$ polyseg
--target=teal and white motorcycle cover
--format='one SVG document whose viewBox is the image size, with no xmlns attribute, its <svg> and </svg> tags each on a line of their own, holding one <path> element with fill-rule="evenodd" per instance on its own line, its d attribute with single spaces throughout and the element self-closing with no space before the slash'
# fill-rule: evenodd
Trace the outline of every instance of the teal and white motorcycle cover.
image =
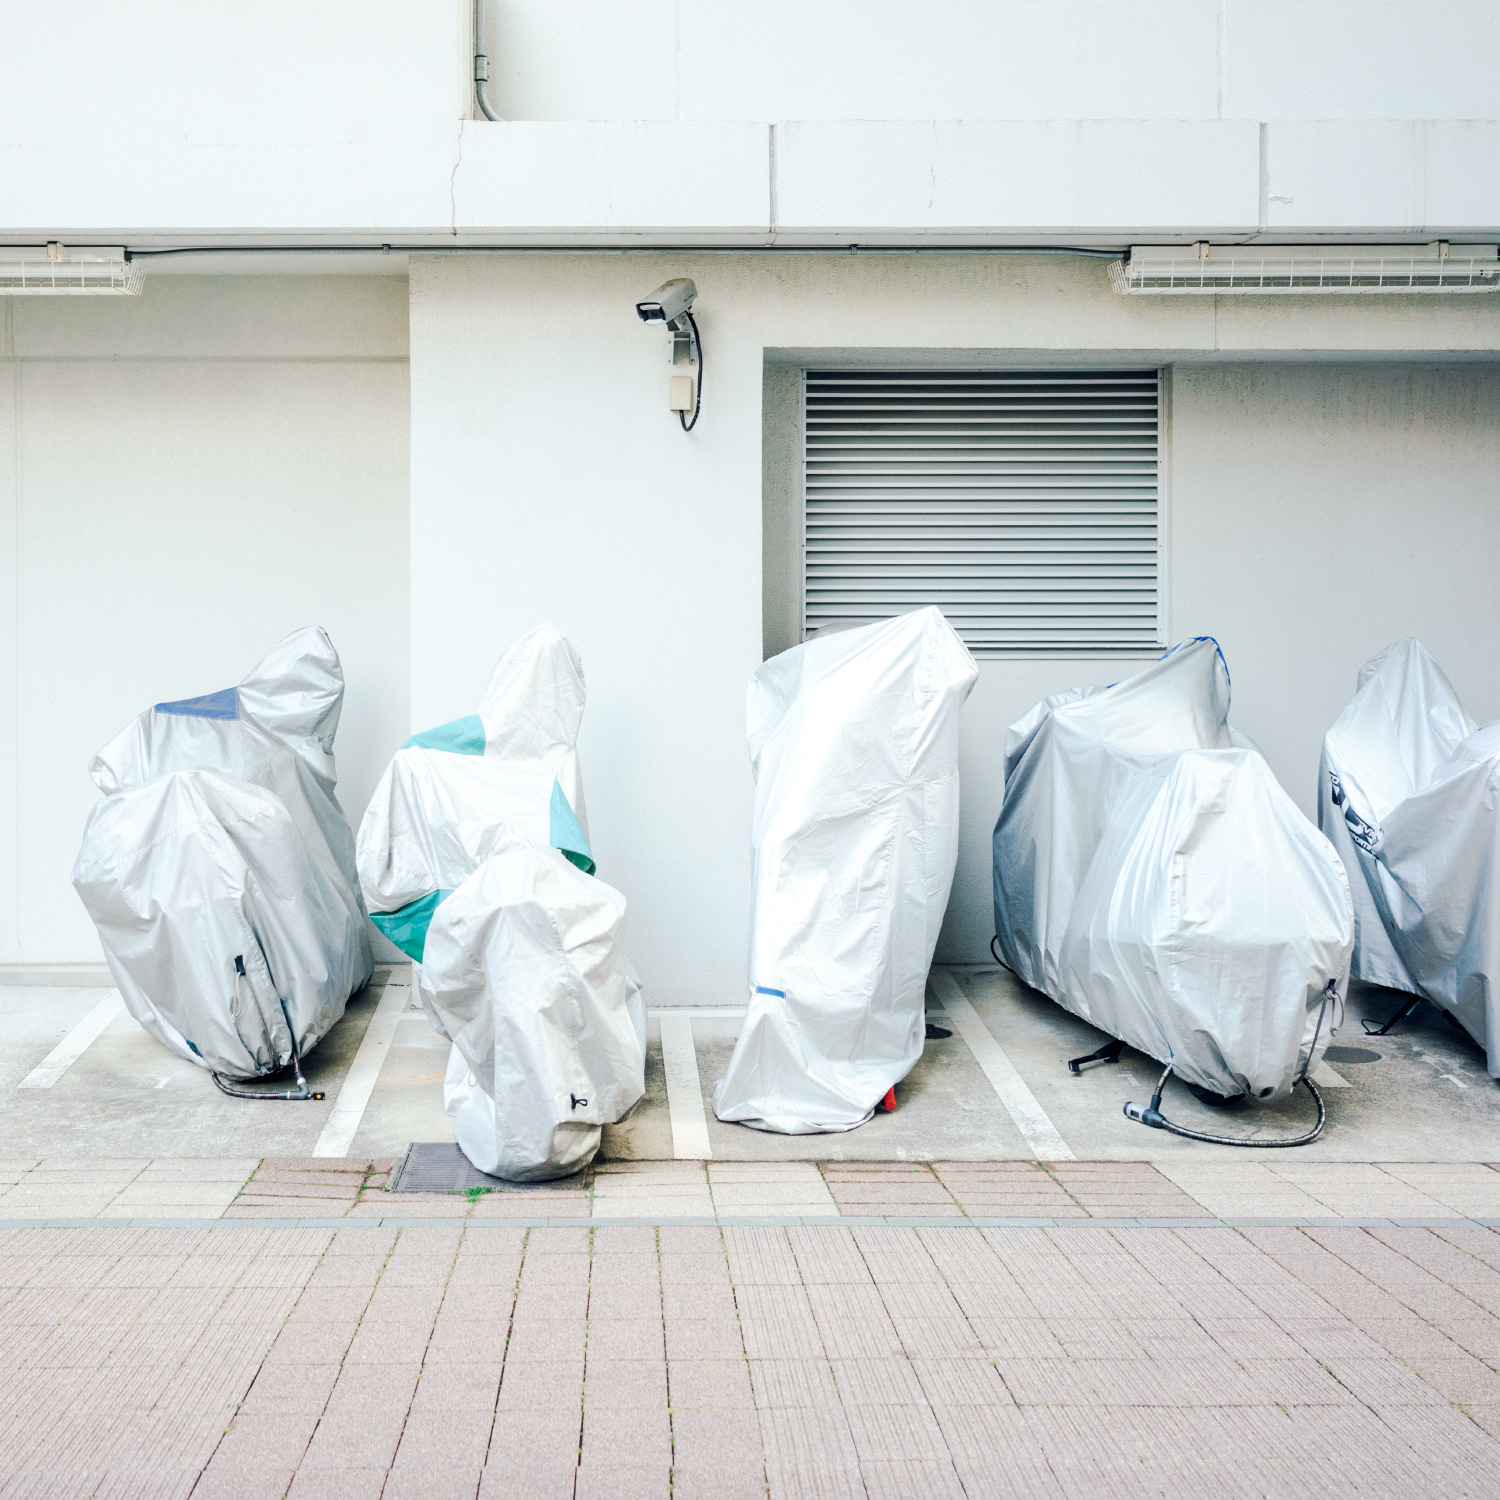
<svg viewBox="0 0 1500 1500">
<path fill-rule="evenodd" d="M 1216 641 L 1205 638 L 1184 643 L 1138 674 L 1108 688 L 1083 687 L 1046 698 L 1008 729 L 1005 746 L 1005 793 L 992 841 L 996 935 L 1006 964 L 1017 976 L 1087 1022 L 1173 1069 L 1185 1081 L 1226 1097 L 1281 1098 L 1317 1064 L 1343 1011 L 1354 929 L 1348 882 L 1334 848 L 1293 804 L 1252 741 L 1229 725 L 1230 678 Z"/>
<path fill-rule="evenodd" d="M 581 663 L 571 643 L 551 626 L 539 626 L 517 640 L 496 668 L 479 713 L 412 737 L 386 770 L 358 832 L 358 868 L 374 923 L 414 959 L 416 989 L 434 1030 L 452 1042 L 444 1097 L 461 1148 L 479 1170 L 518 1182 L 559 1177 L 587 1166 L 599 1147 L 603 1125 L 621 1119 L 644 1094 L 646 1021 L 641 991 L 626 962 L 625 898 L 595 877 L 576 744 L 587 694 Z"/>
<path fill-rule="evenodd" d="M 823 635 L 768 660 L 750 680 L 747 699 L 748 742 L 755 779 L 748 1011 L 725 1076 L 713 1089 L 718 1118 L 787 1134 L 845 1131 L 865 1123 L 886 1092 L 909 1072 L 921 1055 L 925 1033 L 925 985 L 956 867 L 959 808 L 958 743 L 960 710 L 979 674 L 969 652 L 938 609 L 931 607 L 872 625 Z"/>
<path fill-rule="evenodd" d="M 1319 823 L 1343 859 L 1353 891 L 1356 933 L 1353 972 L 1366 981 L 1423 996 L 1457 1020 L 1486 1052 L 1488 1073 L 1500 1078 L 1500 1033 L 1495 986 L 1500 974 L 1500 722 L 1478 729 L 1437 663 L 1420 641 L 1409 637 L 1390 646 L 1362 667 L 1354 697 L 1325 737 L 1320 778 Z"/>
<path fill-rule="evenodd" d="M 291 1042 L 304 1057 L 343 1015 L 347 999 L 367 982 L 373 969 L 370 938 L 355 869 L 353 836 L 337 799 L 333 746 L 345 689 L 341 664 L 326 632 L 309 626 L 288 636 L 237 686 L 194 699 L 158 704 L 135 719 L 96 755 L 89 772 L 104 795 L 89 817 L 72 881 L 94 922 L 116 983 L 129 1010 L 149 1033 L 183 1056 L 234 1078 L 251 1078 L 275 1072 L 291 1062 Z"/>
</svg>

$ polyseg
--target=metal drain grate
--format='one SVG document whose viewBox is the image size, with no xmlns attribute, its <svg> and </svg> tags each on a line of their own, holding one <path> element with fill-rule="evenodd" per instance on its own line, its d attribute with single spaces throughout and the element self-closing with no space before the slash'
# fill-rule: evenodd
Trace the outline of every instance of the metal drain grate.
<svg viewBox="0 0 1500 1500">
<path fill-rule="evenodd" d="M 514 1189 L 517 1185 L 481 1172 L 471 1164 L 455 1143 L 412 1143 L 389 1185 L 389 1192 L 457 1192 L 477 1187 Z"/>
</svg>

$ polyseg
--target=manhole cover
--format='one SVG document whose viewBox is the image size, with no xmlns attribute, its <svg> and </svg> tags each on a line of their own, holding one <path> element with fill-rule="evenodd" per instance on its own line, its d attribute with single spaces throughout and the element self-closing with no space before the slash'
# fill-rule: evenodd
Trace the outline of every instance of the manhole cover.
<svg viewBox="0 0 1500 1500">
<path fill-rule="evenodd" d="M 1382 1054 L 1372 1050 L 1355 1047 L 1337 1046 L 1329 1046 L 1325 1053 L 1325 1057 L 1329 1062 L 1350 1065 L 1370 1063 L 1381 1060 Z"/>
<path fill-rule="evenodd" d="M 517 1186 L 481 1172 L 473 1166 L 455 1143 L 414 1143 L 409 1147 L 406 1155 L 389 1185 L 389 1190 L 395 1192 L 456 1192 L 474 1188 L 513 1188 Z"/>
</svg>

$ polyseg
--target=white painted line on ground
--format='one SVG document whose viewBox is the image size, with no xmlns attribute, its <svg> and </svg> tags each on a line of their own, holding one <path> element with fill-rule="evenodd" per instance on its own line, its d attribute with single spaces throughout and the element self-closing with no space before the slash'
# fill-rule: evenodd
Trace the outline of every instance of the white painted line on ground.
<svg viewBox="0 0 1500 1500">
<path fill-rule="evenodd" d="M 658 1014 L 674 1157 L 683 1160 L 704 1160 L 712 1157 L 690 1015 L 665 1011 Z"/>
<path fill-rule="evenodd" d="M 1039 1160 L 1072 1160 L 1076 1159 L 1012 1063 L 952 976 L 935 966 L 928 975 L 932 988 L 1030 1148 Z"/>
<path fill-rule="evenodd" d="M 67 1035 L 38 1066 L 17 1085 L 22 1089 L 50 1088 L 126 1007 L 118 990 L 110 990 Z"/>
<path fill-rule="evenodd" d="M 409 998 L 409 988 L 389 984 L 384 990 L 312 1153 L 314 1157 L 343 1157 L 347 1155 L 395 1035 L 396 1029 Z"/>
<path fill-rule="evenodd" d="M 1340 1075 L 1325 1062 L 1320 1062 L 1319 1066 L 1310 1075 L 1312 1082 L 1323 1088 L 1347 1088 L 1352 1087 L 1348 1080 Z"/>
</svg>

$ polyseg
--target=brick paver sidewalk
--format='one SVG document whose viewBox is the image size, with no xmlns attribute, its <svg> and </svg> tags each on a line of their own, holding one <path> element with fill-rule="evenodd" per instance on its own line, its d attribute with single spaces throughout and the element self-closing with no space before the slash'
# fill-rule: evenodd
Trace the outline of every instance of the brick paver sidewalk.
<svg viewBox="0 0 1500 1500">
<path fill-rule="evenodd" d="M 0 1234 L 0 1496 L 139 1497 L 557 1497 L 1026 1496 L 1490 1496 L 1500 1490 L 1500 1238 L 1488 1228 L 1111 1228 L 1082 1220 L 1054 1229 L 853 1226 L 512 1228 L 473 1220 L 450 1228 L 283 1229 L 226 1221 L 210 1228 L 17 1229 Z"/>
<path fill-rule="evenodd" d="M 1211 1219 L 1312 1223 L 1349 1218 L 1430 1221 L 1468 1219 L 1500 1222 L 1500 1171 L 1485 1163 L 1303 1163 L 1278 1155 L 1275 1161 L 1075 1162 L 603 1161 L 567 1180 L 466 1194 L 395 1194 L 385 1191 L 393 1164 L 389 1159 L 353 1158 L 0 1160 L 0 1227 L 81 1218 L 157 1221 L 370 1219 L 643 1221 L 837 1218 L 1068 1221 L 1091 1218 L 1146 1220 Z"/>
</svg>

